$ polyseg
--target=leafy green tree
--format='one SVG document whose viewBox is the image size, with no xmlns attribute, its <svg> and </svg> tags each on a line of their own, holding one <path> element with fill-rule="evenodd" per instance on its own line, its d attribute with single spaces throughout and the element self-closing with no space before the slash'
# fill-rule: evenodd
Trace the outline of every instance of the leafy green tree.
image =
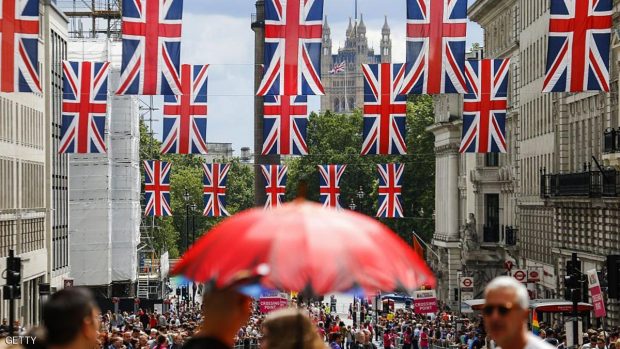
<svg viewBox="0 0 620 349">
<path fill-rule="evenodd" d="M 319 201 L 319 180 L 317 166 L 328 164 L 348 164 L 341 182 L 341 204 L 347 209 L 352 201 L 358 210 L 372 216 L 376 215 L 377 205 L 377 164 L 394 162 L 406 164 L 403 176 L 403 206 L 405 219 L 382 219 L 381 221 L 389 226 L 405 239 L 411 242 L 411 231 L 415 230 L 426 241 L 431 241 L 434 225 L 433 219 L 435 172 L 434 147 L 434 137 L 426 128 L 433 124 L 434 120 L 432 97 L 427 96 L 411 97 L 407 110 L 407 133 L 408 155 L 400 156 L 361 156 L 363 120 L 363 115 L 359 110 L 349 114 L 335 114 L 328 111 L 322 114 L 310 114 L 307 139 L 310 155 L 288 160 L 289 170 L 289 179 L 287 185 L 287 199 L 291 201 L 296 195 L 301 181 L 308 186 L 308 200 Z M 365 193 L 362 200 L 357 194 L 360 189 Z"/>
<path fill-rule="evenodd" d="M 161 143 L 153 137 L 145 125 L 140 123 L 140 138 L 141 160 L 159 160 L 173 162 L 170 181 L 171 187 L 171 208 L 173 213 L 172 217 L 145 218 L 145 225 L 148 229 L 155 249 L 160 253 L 168 250 L 171 258 L 175 258 L 185 251 L 186 244 L 191 245 L 193 238 L 197 239 L 221 220 L 221 218 L 209 218 L 202 215 L 204 206 L 203 197 L 203 173 L 202 164 L 205 160 L 198 155 L 160 154 Z M 228 176 L 227 191 L 227 209 L 230 214 L 252 207 L 254 194 L 254 175 L 252 167 L 241 163 L 238 159 L 230 160 L 231 166 Z M 141 166 L 142 185 L 144 183 L 144 171 Z M 185 199 L 186 191 L 189 196 L 189 201 Z"/>
</svg>

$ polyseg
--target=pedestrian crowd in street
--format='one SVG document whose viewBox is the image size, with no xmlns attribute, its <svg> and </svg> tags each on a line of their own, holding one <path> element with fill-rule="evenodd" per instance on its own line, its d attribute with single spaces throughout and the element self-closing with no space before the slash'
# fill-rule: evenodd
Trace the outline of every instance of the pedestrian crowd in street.
<svg viewBox="0 0 620 349">
<path fill-rule="evenodd" d="M 361 302 L 362 316 L 351 324 L 333 311 L 333 307 L 317 302 L 293 302 L 291 307 L 278 310 L 266 315 L 261 313 L 257 302 L 234 290 L 217 290 L 206 294 L 200 307 L 185 307 L 178 311 L 160 313 L 140 310 L 136 313 L 100 313 L 91 294 L 85 289 L 73 288 L 60 291 L 51 296 L 43 309 L 43 324 L 45 329 L 35 328 L 21 334 L 37 336 L 37 342 L 23 346 L 27 349 L 139 349 L 281 349 L 436 349 L 440 348 L 461 349 L 568 349 L 563 325 L 559 320 L 550 325 L 541 322 L 537 337 L 528 328 L 530 312 L 527 290 L 512 278 L 500 277 L 490 283 L 485 291 L 485 304 L 480 314 L 469 318 L 457 318 L 442 304 L 437 314 L 415 314 L 411 308 L 390 309 L 375 315 L 369 302 Z M 619 328 L 598 329 L 590 328 L 583 335 L 583 342 L 577 349 L 620 349 Z M 7 325 L 2 322 L 0 333 Z"/>
</svg>

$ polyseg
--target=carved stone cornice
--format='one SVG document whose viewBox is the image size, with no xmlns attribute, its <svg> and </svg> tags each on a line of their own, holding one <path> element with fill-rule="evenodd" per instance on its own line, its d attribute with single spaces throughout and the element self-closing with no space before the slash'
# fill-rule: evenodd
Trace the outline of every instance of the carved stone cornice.
<svg viewBox="0 0 620 349">
<path fill-rule="evenodd" d="M 458 155 L 459 153 L 459 145 L 455 143 L 451 143 L 451 144 L 444 145 L 436 147 L 435 148 L 435 154 L 438 155 Z"/>
</svg>

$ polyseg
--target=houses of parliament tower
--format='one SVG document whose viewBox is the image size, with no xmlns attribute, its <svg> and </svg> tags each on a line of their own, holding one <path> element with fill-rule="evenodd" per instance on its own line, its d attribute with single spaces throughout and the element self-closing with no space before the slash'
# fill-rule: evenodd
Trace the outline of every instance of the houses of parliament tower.
<svg viewBox="0 0 620 349">
<path fill-rule="evenodd" d="M 337 55 L 332 53 L 331 31 L 326 17 L 323 26 L 323 49 L 321 67 L 321 76 L 325 91 L 325 95 L 321 97 L 321 110 L 342 113 L 348 113 L 358 108 L 362 108 L 364 101 L 364 80 L 361 65 L 366 64 L 387 63 L 391 62 L 392 46 L 390 31 L 386 16 L 382 30 L 380 49 L 380 54 L 375 54 L 374 48 L 369 48 L 368 43 L 366 26 L 362 15 L 359 22 L 350 20 L 346 33 L 345 46 L 338 49 Z M 333 72 L 334 66 L 345 61 L 345 71 L 339 72 Z"/>
</svg>

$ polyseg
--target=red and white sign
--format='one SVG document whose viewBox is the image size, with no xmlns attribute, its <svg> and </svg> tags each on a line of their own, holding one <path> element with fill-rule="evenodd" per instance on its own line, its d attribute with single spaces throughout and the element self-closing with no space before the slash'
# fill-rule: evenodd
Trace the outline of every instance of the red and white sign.
<svg viewBox="0 0 620 349">
<path fill-rule="evenodd" d="M 438 311 L 438 307 L 437 303 L 436 294 L 434 290 L 426 290 L 422 291 L 418 291 L 414 293 L 414 312 L 417 314 L 422 314 L 435 313 Z"/>
<path fill-rule="evenodd" d="M 288 305 L 288 301 L 286 298 L 278 297 L 261 297 L 259 300 L 259 305 L 261 313 L 265 314 L 282 308 L 286 308 Z"/>
<path fill-rule="evenodd" d="M 474 279 L 471 277 L 462 277 L 460 281 L 461 286 L 462 290 L 464 287 L 465 289 L 474 287 Z"/>
<path fill-rule="evenodd" d="M 526 270 L 522 269 L 518 269 L 514 271 L 512 276 L 518 281 L 524 283 L 528 282 L 527 281 L 527 276 L 528 274 Z"/>
<path fill-rule="evenodd" d="M 540 273 L 538 269 L 528 269 L 528 282 L 536 283 L 541 281 L 541 277 Z"/>
<path fill-rule="evenodd" d="M 606 317 L 606 311 L 603 296 L 598 277 L 597 273 L 595 269 L 587 271 L 590 294 L 591 292 L 592 301 L 594 308 L 595 317 L 598 318 Z"/>
</svg>

